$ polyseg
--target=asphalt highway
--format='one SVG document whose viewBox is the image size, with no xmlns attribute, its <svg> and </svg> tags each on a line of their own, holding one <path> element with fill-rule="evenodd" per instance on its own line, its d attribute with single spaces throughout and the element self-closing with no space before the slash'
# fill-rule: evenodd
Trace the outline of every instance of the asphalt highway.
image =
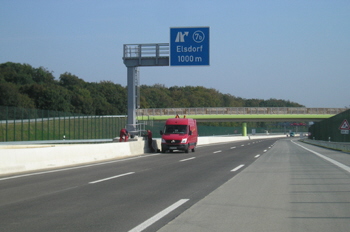
<svg viewBox="0 0 350 232">
<path fill-rule="evenodd" d="M 296 140 L 282 139 L 277 142 L 274 147 L 267 152 L 255 162 L 225 184 L 220 187 L 160 230 L 160 232 L 187 231 L 196 232 L 226 231 L 273 232 L 303 232 L 307 231 L 324 232 L 336 231 L 341 232 L 349 231 L 350 221 L 350 154 L 321 148 L 301 143 Z"/>
<path fill-rule="evenodd" d="M 347 231 L 350 220 L 350 172 L 345 168 L 350 166 L 349 155 L 307 145 L 288 139 L 262 139 L 203 146 L 197 148 L 195 152 L 185 153 L 176 152 L 161 154 L 148 154 L 131 158 L 68 168 L 0 177 L 0 231 L 76 231 L 167 231 L 328 231 Z M 325 155 L 339 161 L 332 163 L 321 156 Z M 313 149 L 316 154 L 306 149 Z"/>
</svg>

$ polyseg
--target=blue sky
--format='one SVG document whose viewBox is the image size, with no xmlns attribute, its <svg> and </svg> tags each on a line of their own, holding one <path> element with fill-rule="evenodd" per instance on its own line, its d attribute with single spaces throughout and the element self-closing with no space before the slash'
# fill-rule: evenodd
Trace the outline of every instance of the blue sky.
<svg viewBox="0 0 350 232">
<path fill-rule="evenodd" d="M 163 84 L 167 87 L 175 86 L 202 86 L 215 89 L 222 93 L 249 99 L 253 98 L 264 99 L 274 98 L 288 100 L 310 107 L 350 107 L 350 1 L 346 0 L 220 0 L 216 1 L 202 0 L 180 0 L 174 1 L 158 0 L 0 0 L 0 63 L 9 62 L 27 63 L 36 68 L 41 66 L 53 72 L 56 79 L 65 72 L 71 73 L 88 82 L 97 82 L 106 80 L 126 86 L 127 82 L 127 70 L 123 62 L 123 44 L 169 43 L 170 27 L 189 27 L 210 26 L 210 66 L 190 67 L 140 67 L 141 85 Z"/>
</svg>

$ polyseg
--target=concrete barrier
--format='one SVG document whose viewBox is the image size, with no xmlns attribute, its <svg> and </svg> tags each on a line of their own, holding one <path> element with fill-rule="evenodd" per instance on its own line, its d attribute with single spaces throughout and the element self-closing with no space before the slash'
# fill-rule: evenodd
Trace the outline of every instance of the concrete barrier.
<svg viewBox="0 0 350 232">
<path fill-rule="evenodd" d="M 201 146 L 210 144 L 221 143 L 236 141 L 249 140 L 263 139 L 270 138 L 275 138 L 286 137 L 286 135 L 252 135 L 250 136 L 210 136 L 198 137 L 198 141 L 197 146 Z M 158 148 L 159 150 L 161 147 L 161 139 L 155 139 L 153 146 Z"/>
<path fill-rule="evenodd" d="M 43 169 L 62 167 L 71 165 L 82 164 L 113 159 L 121 158 L 138 155 L 145 153 L 145 142 L 142 138 L 135 141 L 125 142 L 95 144 L 51 145 L 27 145 L 23 146 L 19 145 L 15 146 L 0 146 L 0 175 L 13 173 L 24 172 Z"/>
<path fill-rule="evenodd" d="M 232 141 L 251 140 L 261 139 L 272 138 L 287 137 L 284 135 L 252 135 L 250 136 L 217 136 L 199 137 L 198 140 L 198 146 L 216 143 L 230 142 Z"/>
<path fill-rule="evenodd" d="M 88 163 L 141 155 L 148 151 L 148 142 L 142 138 L 138 138 L 133 141 L 125 142 L 104 143 L 94 144 L 61 144 L 51 145 L 47 144 L 25 145 L 4 145 L 0 146 L 0 175 L 32 171 L 37 170 L 55 168 Z M 277 137 L 281 137 L 281 135 L 272 136 L 221 136 L 199 137 L 198 142 L 198 146 L 206 145 L 209 144 L 243 140 L 267 138 Z M 154 139 L 153 144 L 156 149 L 161 148 L 161 139 Z"/>
<path fill-rule="evenodd" d="M 346 152 L 350 152 L 350 143 L 340 142 L 333 142 L 325 141 L 315 140 L 307 139 L 303 139 L 300 141 L 318 146 L 324 147 L 327 148 L 341 151 Z"/>
</svg>

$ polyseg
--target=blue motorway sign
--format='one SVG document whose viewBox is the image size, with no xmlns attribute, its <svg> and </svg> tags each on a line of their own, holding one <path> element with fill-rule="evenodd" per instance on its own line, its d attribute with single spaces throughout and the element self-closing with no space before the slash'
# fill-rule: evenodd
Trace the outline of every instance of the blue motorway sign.
<svg viewBox="0 0 350 232">
<path fill-rule="evenodd" d="M 185 28 L 170 28 L 170 66 L 190 66 L 205 65 L 209 65 L 209 27 L 187 27 Z"/>
</svg>

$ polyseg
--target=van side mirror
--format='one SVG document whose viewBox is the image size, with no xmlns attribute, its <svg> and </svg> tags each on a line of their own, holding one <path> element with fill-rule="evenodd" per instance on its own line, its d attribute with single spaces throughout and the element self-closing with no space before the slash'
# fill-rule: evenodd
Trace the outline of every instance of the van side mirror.
<svg viewBox="0 0 350 232">
<path fill-rule="evenodd" d="M 163 135 L 163 131 L 161 129 L 160 131 L 160 135 Z"/>
<path fill-rule="evenodd" d="M 192 131 L 189 131 L 189 135 L 192 135 Z"/>
</svg>

